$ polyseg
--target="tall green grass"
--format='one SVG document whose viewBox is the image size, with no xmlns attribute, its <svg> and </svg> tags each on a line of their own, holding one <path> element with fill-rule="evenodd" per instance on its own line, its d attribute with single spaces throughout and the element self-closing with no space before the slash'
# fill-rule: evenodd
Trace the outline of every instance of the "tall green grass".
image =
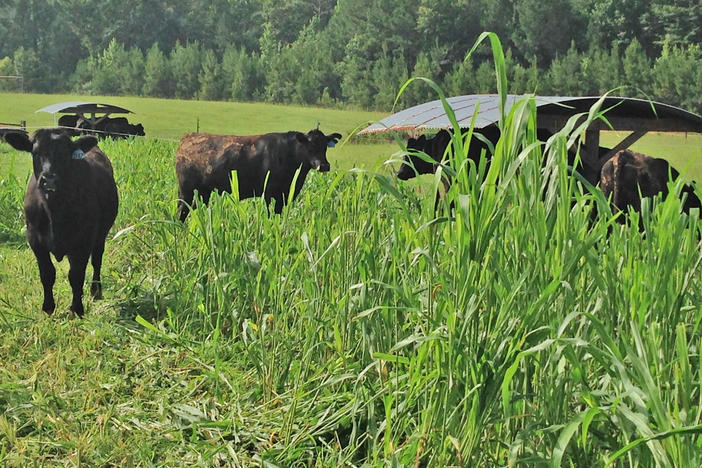
<svg viewBox="0 0 702 468">
<path fill-rule="evenodd" d="M 300 197 L 279 216 L 270 216 L 262 199 L 239 201 L 229 195 L 214 195 L 208 206 L 195 209 L 184 225 L 175 219 L 174 143 L 138 140 L 105 143 L 103 148 L 113 159 L 121 195 L 121 210 L 108 250 L 104 272 L 110 304 L 130 325 L 129 334 L 174 355 L 191 356 L 191 369 L 202 378 L 185 381 L 179 398 L 203 403 L 177 403 L 185 465 L 200 456 L 203 463 L 264 464 L 279 466 L 700 466 L 700 327 L 702 303 L 699 213 L 683 214 L 675 196 L 649 204 L 627 224 L 617 223 L 605 199 L 568 174 L 567 149 L 602 111 L 595 106 L 578 128 L 575 119 L 546 143 L 536 140 L 537 117 L 533 100 L 527 98 L 502 115 L 502 133 L 489 166 L 484 159 L 477 165 L 465 157 L 472 130 L 455 129 L 448 164 L 441 170 L 456 180 L 436 212 L 432 197 L 418 194 L 405 184 L 377 171 L 357 170 L 310 174 Z M 126 418 L 121 422 L 166 451 L 171 443 Z M 488 34 L 496 61 L 496 73 L 504 91 L 504 62 L 498 38 Z M 168 397 L 155 379 L 144 383 L 146 393 L 169 408 Z M 149 464 L 155 450 L 134 453 L 135 464 Z M 2 448 L 18 444 L 0 435 Z M 150 409 L 163 426 L 171 422 Z M 432 86 L 420 79 L 407 86 Z"/>
</svg>

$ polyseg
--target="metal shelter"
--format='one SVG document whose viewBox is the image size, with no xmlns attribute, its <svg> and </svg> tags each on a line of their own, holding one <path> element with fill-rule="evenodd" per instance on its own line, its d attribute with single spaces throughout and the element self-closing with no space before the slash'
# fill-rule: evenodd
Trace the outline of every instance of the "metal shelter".
<svg viewBox="0 0 702 468">
<path fill-rule="evenodd" d="M 650 131 L 667 132 L 691 132 L 702 133 L 702 116 L 671 105 L 642 99 L 623 97 L 605 97 L 601 109 L 609 109 L 604 115 L 611 126 L 601 120 L 594 121 L 586 131 L 584 148 L 581 152 L 584 163 L 598 170 L 604 162 L 616 152 L 630 146 Z M 389 116 L 363 129 L 359 134 L 367 134 L 391 131 L 423 130 L 451 128 L 451 124 L 439 99 L 406 109 Z M 536 105 L 538 126 L 549 130 L 554 133 L 560 130 L 573 115 L 585 113 L 602 97 L 533 96 Z M 475 114 L 475 128 L 481 129 L 494 124 L 500 120 L 500 96 L 495 94 L 467 95 L 453 97 L 446 99 L 456 115 L 459 125 L 463 128 L 469 127 Z M 632 132 L 606 154 L 599 157 L 600 130 L 628 131 Z M 509 112 L 512 106 L 521 99 L 532 97 L 528 95 L 506 95 L 505 113 Z"/>
<path fill-rule="evenodd" d="M 114 113 L 119 114 L 125 114 L 132 113 L 132 111 L 118 106 L 102 103 L 78 101 L 70 101 L 49 105 L 34 112 L 44 112 L 52 114 L 74 114 L 88 121 L 94 126 L 96 123 Z M 98 117 L 98 113 L 103 115 Z"/>
</svg>

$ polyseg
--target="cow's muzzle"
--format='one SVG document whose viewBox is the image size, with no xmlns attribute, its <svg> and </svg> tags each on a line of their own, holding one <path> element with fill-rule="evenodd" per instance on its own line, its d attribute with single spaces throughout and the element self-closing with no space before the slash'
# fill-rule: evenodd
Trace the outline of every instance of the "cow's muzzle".
<svg viewBox="0 0 702 468">
<path fill-rule="evenodd" d="M 38 185 L 40 190 L 45 193 L 51 193 L 56 192 L 57 188 L 57 184 L 58 178 L 55 173 L 42 173 L 38 179 Z"/>
<path fill-rule="evenodd" d="M 398 179 L 403 180 L 407 180 L 414 177 L 415 176 L 414 171 L 411 167 L 403 163 L 396 175 Z"/>
<path fill-rule="evenodd" d="M 328 162 L 324 162 L 318 161 L 319 162 L 315 162 L 314 166 L 317 171 L 322 172 L 329 172 L 330 170 L 330 165 Z"/>
</svg>

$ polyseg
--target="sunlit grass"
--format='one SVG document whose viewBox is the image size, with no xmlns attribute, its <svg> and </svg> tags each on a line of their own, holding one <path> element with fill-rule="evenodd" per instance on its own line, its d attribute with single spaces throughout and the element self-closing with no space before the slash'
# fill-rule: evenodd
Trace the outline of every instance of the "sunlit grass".
<svg viewBox="0 0 702 468">
<path fill-rule="evenodd" d="M 490 167 L 465 160 L 465 132 L 455 133 L 451 158 L 456 181 L 437 212 L 428 189 L 439 180 L 429 177 L 421 192 L 389 175 L 387 167 L 310 174 L 300 197 L 279 216 L 269 216 L 262 200 L 214 196 L 208 207 L 197 207 L 184 225 L 175 219 L 174 142 L 145 139 L 102 143 L 112 159 L 121 196 L 120 214 L 108 241 L 104 270 L 105 302 L 86 301 L 87 320 L 71 320 L 65 310 L 69 293 L 64 262 L 57 275 L 58 315 L 45 318 L 40 311 L 41 292 L 31 252 L 20 243 L 22 223 L 11 216 L 21 213 L 24 180 L 0 189 L 0 219 L 10 240 L 0 239 L 0 357 L 7 364 L 0 369 L 0 462 L 5 465 L 230 466 L 498 466 L 670 466 L 700 466 L 700 333 L 702 298 L 699 214 L 682 215 L 676 198 L 643 207 L 641 233 L 637 219 L 624 226 L 614 221 L 603 197 L 584 191 L 565 168 L 567 141 L 577 139 L 582 129 L 567 127 L 545 145 L 535 140 L 536 117 L 532 102 L 526 100 L 503 116 L 503 134 Z M 499 71 L 502 52 L 491 37 Z M 419 79 L 408 86 L 428 86 Z"/>
</svg>

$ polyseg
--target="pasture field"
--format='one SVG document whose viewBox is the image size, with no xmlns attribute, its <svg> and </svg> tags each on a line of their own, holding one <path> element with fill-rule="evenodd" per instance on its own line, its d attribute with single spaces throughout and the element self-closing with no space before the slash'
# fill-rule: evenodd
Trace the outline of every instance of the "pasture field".
<svg viewBox="0 0 702 468">
<path fill-rule="evenodd" d="M 0 122 L 17 123 L 24 119 L 32 132 L 36 128 L 56 125 L 51 114 L 34 112 L 38 109 L 54 103 L 73 101 L 105 102 L 123 107 L 135 113 L 124 115 L 132 122 L 143 123 L 147 138 L 177 142 L 185 133 L 196 131 L 198 119 L 201 132 L 247 135 L 271 132 L 283 132 L 291 130 L 306 132 L 320 125 L 320 129 L 326 133 L 340 132 L 345 138 L 357 127 L 369 122 L 381 119 L 386 115 L 376 112 L 328 109 L 317 107 L 288 106 L 260 103 L 245 103 L 198 101 L 114 96 L 91 96 L 0 93 Z M 329 151 L 329 158 L 334 167 L 346 169 L 361 165 L 369 166 L 384 158 L 393 147 L 380 141 L 359 145 L 353 144 Z M 6 162 L 0 160 L 0 175 L 4 166 Z"/>
<path fill-rule="evenodd" d="M 94 96 L 0 93 L 0 122 L 17 123 L 22 120 L 26 121 L 31 130 L 55 124 L 52 114 L 34 112 L 38 109 L 54 103 L 69 101 L 87 101 L 104 102 L 124 107 L 135 112 L 126 116 L 130 121 L 143 123 L 148 138 L 176 142 L 186 133 L 196 130 L 198 118 L 202 132 L 245 135 L 279 131 L 297 130 L 305 132 L 316 127 L 318 121 L 324 133 L 339 132 L 346 138 L 355 128 L 363 128 L 363 123 L 380 120 L 388 114 L 375 112 L 328 109 L 316 107 L 288 106 L 260 103 L 217 102 L 113 96 Z M 651 132 L 632 146 L 632 150 L 667 159 L 691 180 L 702 180 L 702 134 L 669 134 Z M 398 149 L 394 143 L 375 139 L 357 141 L 328 152 L 328 156 L 333 168 L 346 170 L 356 167 L 376 168 Z M 602 132 L 601 145 L 611 147 L 625 137 L 627 133 L 617 132 Z M 0 175 L 6 174 L 11 161 L 3 155 L 0 159 Z M 23 173 L 29 166 L 26 158 L 15 161 L 15 169 Z M 0 155 L 7 151 L 7 146 L 0 144 Z"/>
<path fill-rule="evenodd" d="M 2 466 L 264 466 L 268 467 L 437 466 L 702 466 L 701 364 L 702 285 L 699 212 L 683 215 L 676 197 L 645 207 L 630 225 L 618 224 L 603 197 L 586 193 L 566 174 L 565 134 L 543 154 L 529 129 L 535 118 L 527 106 L 517 106 L 504 122 L 509 131 L 497 146 L 492 168 L 463 166 L 457 144 L 457 180 L 442 210 L 435 214 L 432 200 L 370 163 L 365 170 L 338 169 L 326 174 L 311 173 L 299 199 L 279 216 L 269 216 L 261 199 L 239 202 L 230 196 L 214 196 L 209 207 L 195 210 L 184 225 L 175 220 L 174 141 L 146 138 L 100 143 L 113 162 L 121 199 L 120 213 L 108 241 L 103 270 L 105 301 L 86 300 L 86 319 L 76 320 L 65 311 L 70 301 L 66 261 L 57 267 L 57 313 L 49 318 L 40 311 L 41 293 L 35 261 L 24 240 L 21 211 L 27 158 L 0 144 L 0 157 L 9 161 L 0 167 L 0 449 Z M 323 125 L 322 130 L 348 132 L 359 120 L 340 114 L 338 127 Z M 674 145 L 699 147 L 690 136 Z M 315 127 L 297 119 L 290 127 Z M 119 97 L 109 102 L 136 107 Z M 350 155 L 366 145 L 348 145 Z M 167 113 L 159 125 L 171 127 Z M 424 185 L 439 184 L 429 176 Z"/>
</svg>

